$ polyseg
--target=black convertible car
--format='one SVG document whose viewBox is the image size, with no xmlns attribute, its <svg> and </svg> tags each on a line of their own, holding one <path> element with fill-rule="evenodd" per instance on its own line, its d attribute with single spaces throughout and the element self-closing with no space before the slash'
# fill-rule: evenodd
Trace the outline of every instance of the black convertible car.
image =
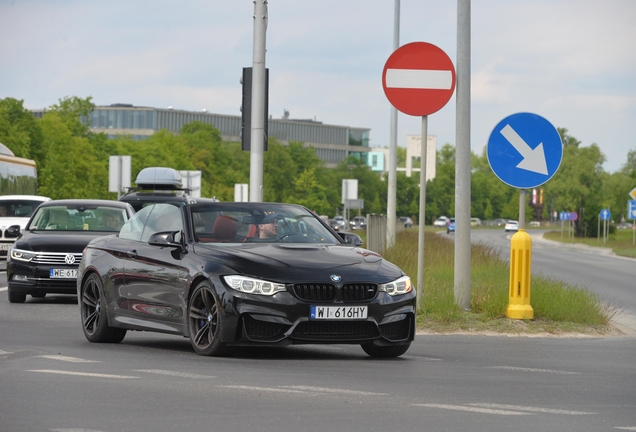
<svg viewBox="0 0 636 432">
<path fill-rule="evenodd" d="M 177 206 L 165 203 L 154 204 L 144 208 L 127 221 L 118 235 L 98 238 L 92 241 L 84 251 L 77 280 L 77 288 L 83 331 L 90 342 L 121 342 L 128 330 L 152 331 L 187 336 L 198 355 L 225 355 L 232 346 L 284 346 L 292 344 L 360 344 L 367 354 L 377 357 L 395 357 L 407 352 L 415 332 L 415 290 L 408 276 L 377 254 L 359 247 L 360 237 L 350 233 L 336 233 L 324 221 L 304 207 L 286 204 L 258 203 L 225 203 L 200 200 L 194 203 Z"/>
</svg>

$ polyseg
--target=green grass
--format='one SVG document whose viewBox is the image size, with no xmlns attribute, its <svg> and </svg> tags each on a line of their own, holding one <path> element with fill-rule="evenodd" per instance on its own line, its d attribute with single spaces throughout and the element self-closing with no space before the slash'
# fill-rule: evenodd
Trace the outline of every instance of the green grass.
<svg viewBox="0 0 636 432">
<path fill-rule="evenodd" d="M 509 301 L 509 265 L 499 257 L 498 252 L 484 245 L 472 245 L 471 250 L 471 310 L 467 312 L 460 309 L 454 302 L 454 242 L 429 230 L 425 235 L 424 270 L 424 280 L 417 321 L 418 330 L 443 333 L 464 331 L 472 332 L 519 333 L 548 333 L 557 334 L 572 333 L 602 335 L 613 331 L 609 324 L 616 311 L 601 302 L 591 293 L 579 287 L 567 285 L 562 281 L 533 276 L 531 280 L 530 304 L 534 312 L 534 320 L 508 319 L 505 314 Z M 417 287 L 417 266 L 418 232 L 416 227 L 397 234 L 396 245 L 385 252 L 384 257 L 397 265 L 410 276 Z"/>
<path fill-rule="evenodd" d="M 555 231 L 548 232 L 544 234 L 544 238 L 550 240 L 573 244 L 574 243 L 585 244 L 594 247 L 603 247 L 612 249 L 616 255 L 633 258 L 636 258 L 636 242 L 634 238 L 634 231 L 630 229 L 621 229 L 612 234 L 604 241 L 603 238 L 573 238 L 569 236 L 567 232 Z"/>
</svg>

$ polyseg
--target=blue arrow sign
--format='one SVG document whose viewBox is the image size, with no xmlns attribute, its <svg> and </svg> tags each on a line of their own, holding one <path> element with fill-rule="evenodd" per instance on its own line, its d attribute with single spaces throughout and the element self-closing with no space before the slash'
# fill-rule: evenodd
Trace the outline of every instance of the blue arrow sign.
<svg viewBox="0 0 636 432">
<path fill-rule="evenodd" d="M 530 113 L 517 113 L 504 118 L 493 130 L 488 141 L 487 148 L 488 160 L 492 170 L 499 179 L 510 186 L 523 189 L 533 188 L 541 185 L 548 181 L 556 172 L 560 166 L 563 154 L 563 148 L 560 136 L 556 128 L 544 118 L 538 115 Z"/>
<path fill-rule="evenodd" d="M 610 219 L 611 213 L 608 209 L 602 209 L 600 212 L 600 219 L 605 221 Z"/>
<path fill-rule="evenodd" d="M 636 200 L 629 200 L 628 203 L 628 216 L 627 218 L 631 220 L 636 220 Z"/>
<path fill-rule="evenodd" d="M 570 213 L 568 212 L 560 212 L 560 220 L 569 220 L 570 216 Z"/>
</svg>

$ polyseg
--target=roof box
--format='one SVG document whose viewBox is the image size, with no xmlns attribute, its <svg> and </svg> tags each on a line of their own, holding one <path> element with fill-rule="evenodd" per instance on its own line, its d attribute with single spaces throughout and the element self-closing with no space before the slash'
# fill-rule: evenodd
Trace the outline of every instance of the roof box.
<svg viewBox="0 0 636 432">
<path fill-rule="evenodd" d="M 136 181 L 137 187 L 147 189 L 164 189 L 168 190 L 173 189 L 182 189 L 182 181 L 180 173 L 172 168 L 162 167 L 149 167 L 141 170 L 138 175 Z"/>
</svg>

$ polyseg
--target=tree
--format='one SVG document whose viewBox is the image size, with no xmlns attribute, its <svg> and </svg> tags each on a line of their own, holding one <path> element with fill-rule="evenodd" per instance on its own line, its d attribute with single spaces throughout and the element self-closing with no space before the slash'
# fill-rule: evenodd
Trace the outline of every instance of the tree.
<svg viewBox="0 0 636 432">
<path fill-rule="evenodd" d="M 33 116 L 28 110 L 23 107 L 23 101 L 12 98 L 7 98 L 0 101 L 0 142 L 6 145 L 16 156 L 35 160 L 36 164 L 42 161 L 43 157 L 43 153 L 41 149 L 43 137 L 41 129 Z"/>
</svg>

